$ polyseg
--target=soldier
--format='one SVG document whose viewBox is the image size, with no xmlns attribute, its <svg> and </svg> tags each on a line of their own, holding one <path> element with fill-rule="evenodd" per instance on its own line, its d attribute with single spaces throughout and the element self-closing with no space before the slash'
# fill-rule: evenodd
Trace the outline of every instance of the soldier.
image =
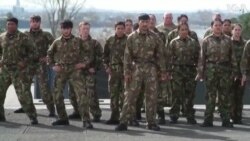
<svg viewBox="0 0 250 141">
<path fill-rule="evenodd" d="M 46 57 L 48 48 L 50 44 L 51 45 L 54 39 L 52 35 L 48 32 L 43 31 L 40 27 L 41 21 L 41 17 L 37 15 L 35 15 L 30 18 L 30 30 L 25 32 L 33 41 L 35 44 L 36 50 L 39 52 L 35 53 L 38 55 L 39 61 L 36 65 L 35 63 L 34 69 L 30 74 L 31 80 L 31 84 L 34 75 L 37 75 L 38 81 L 39 86 L 43 102 L 45 103 L 49 112 L 49 117 L 51 117 L 55 116 L 55 109 L 53 99 L 48 82 L 49 78 L 50 69 L 47 65 Z M 24 110 L 21 108 L 17 110 L 16 109 L 15 113 L 20 113 Z"/>
<path fill-rule="evenodd" d="M 132 33 L 133 29 L 133 21 L 130 19 L 126 19 L 125 22 L 125 33 L 127 36 Z"/>
<path fill-rule="evenodd" d="M 216 19 L 222 20 L 221 15 L 219 13 L 215 13 L 214 15 L 213 13 L 211 25 L 206 31 L 204 35 L 204 38 L 209 35 L 212 34 L 213 30 L 212 32 L 212 22 Z"/>
<path fill-rule="evenodd" d="M 215 109 L 216 99 L 218 93 L 219 104 L 218 108 L 222 121 L 222 127 L 233 127 L 233 123 L 230 123 L 229 108 L 229 97 L 231 82 L 230 80 L 233 72 L 235 72 L 234 68 L 236 68 L 236 63 L 233 49 L 232 44 L 230 38 L 222 33 L 222 21 L 218 19 L 215 19 L 212 25 L 213 33 L 205 38 L 204 39 L 202 45 L 198 66 L 198 73 L 195 80 L 201 80 L 206 79 L 207 96 L 207 100 L 205 113 L 205 117 L 202 127 L 213 127 L 213 113 Z"/>
<path fill-rule="evenodd" d="M 104 66 L 108 75 L 109 75 L 109 90 L 111 102 L 110 100 L 111 114 L 111 115 L 110 119 L 105 123 L 109 124 L 119 124 L 120 110 L 122 108 L 124 96 L 123 95 L 124 90 L 123 65 L 123 60 L 124 52 L 126 44 L 127 37 L 124 32 L 125 28 L 125 23 L 121 21 L 115 24 L 115 35 L 112 36 L 108 38 L 104 47 Z"/>
<path fill-rule="evenodd" d="M 233 48 L 234 50 L 237 63 L 237 72 L 232 81 L 233 81 L 233 83 L 230 92 L 231 92 L 230 107 L 231 111 L 230 109 L 231 120 L 232 119 L 234 124 L 242 124 L 242 119 L 243 101 L 243 96 L 245 88 L 245 86 L 241 86 L 241 82 L 242 76 L 240 69 L 240 64 L 244 47 L 245 43 L 245 42 L 242 38 L 241 34 L 242 30 L 242 26 L 239 24 L 234 24 L 232 30 L 232 35 L 231 39 L 233 44 Z"/>
<path fill-rule="evenodd" d="M 68 117 L 65 108 L 63 93 L 64 88 L 67 82 L 71 85 L 76 95 L 77 99 L 77 103 L 80 115 L 83 122 L 83 128 L 91 129 L 93 126 L 90 121 L 89 110 L 89 100 L 87 94 L 85 81 L 85 75 L 83 75 L 83 70 L 88 68 L 91 61 L 91 51 L 87 44 L 85 44 L 80 38 L 76 37 L 71 33 L 73 26 L 72 21 L 68 20 L 64 20 L 61 24 L 61 29 L 62 35 L 53 42 L 49 49 L 47 53 L 48 59 L 48 63 L 53 66 L 53 70 L 56 72 L 55 81 L 54 94 L 54 98 L 59 119 L 52 123 L 53 126 L 60 125 L 69 125 Z"/>
<path fill-rule="evenodd" d="M 24 111 L 30 119 L 31 124 L 38 124 L 36 110 L 33 101 L 30 89 L 30 85 L 29 70 L 33 62 L 38 61 L 35 57 L 35 47 L 33 41 L 29 40 L 28 36 L 21 32 L 17 29 L 18 23 L 18 19 L 13 17 L 14 18 L 8 18 L 6 26 L 8 30 L 0 35 L 0 57 L 1 55 L 0 67 L 1 71 L 0 72 L 0 121 L 5 121 L 4 106 L 4 102 L 7 90 L 12 82 L 15 88 L 18 99 Z"/>
<path fill-rule="evenodd" d="M 169 49 L 169 53 L 170 63 L 167 68 L 169 68 L 166 70 L 171 70 L 173 88 L 172 91 L 174 95 L 173 96 L 172 106 L 170 110 L 170 123 L 177 123 L 177 121 L 179 117 L 180 110 L 180 106 L 183 105 L 183 112 L 186 116 L 188 125 L 189 124 L 196 124 L 195 115 L 194 117 L 195 111 L 193 107 L 193 102 L 195 95 L 195 90 L 196 84 L 194 78 L 196 74 L 196 68 L 198 60 L 200 47 L 196 45 L 196 41 L 187 35 L 190 33 L 188 24 L 185 22 L 178 25 L 177 30 L 179 35 L 170 42 Z"/>
<path fill-rule="evenodd" d="M 230 19 L 225 19 L 223 22 L 222 31 L 224 34 L 230 37 L 232 36 L 232 32 L 231 21 Z"/>
<path fill-rule="evenodd" d="M 87 91 L 87 95 L 89 96 L 90 108 L 90 113 L 92 114 L 94 123 L 95 122 L 99 122 L 102 114 L 101 111 L 99 104 L 98 96 L 96 92 L 96 81 L 95 76 L 97 71 L 100 70 L 101 65 L 102 61 L 102 50 L 103 50 L 101 45 L 97 40 L 93 39 L 92 38 L 90 34 L 90 24 L 87 22 L 81 22 L 79 25 L 79 31 L 80 37 L 83 41 L 89 45 L 93 51 L 93 56 L 94 58 L 87 73 L 86 79 Z M 74 110 L 74 111 L 70 116 L 69 114 L 69 119 L 74 119 L 80 117 L 77 104 L 75 92 L 70 88 L 69 98 Z"/>
<path fill-rule="evenodd" d="M 114 130 L 121 131 L 127 130 L 127 122 L 133 118 L 133 111 L 135 111 L 136 104 L 139 94 L 141 90 L 141 86 L 144 85 L 145 87 L 145 93 L 144 91 L 145 96 L 147 128 L 151 130 L 155 130 L 157 131 L 161 129 L 156 123 L 155 119 L 157 103 L 158 91 L 158 75 L 159 69 L 162 76 L 162 79 L 166 77 L 165 72 L 164 74 L 166 68 L 163 55 L 163 43 L 159 37 L 154 33 L 150 31 L 148 27 L 150 18 L 148 14 L 142 14 L 138 17 L 139 25 L 139 29 L 129 35 L 125 51 L 124 58 L 124 71 L 125 83 L 129 85 L 125 92 L 125 99 L 121 114 L 120 120 L 120 124 Z"/>
<path fill-rule="evenodd" d="M 246 81 L 249 81 L 250 79 L 250 40 L 248 40 L 244 48 L 242 57 L 240 66 L 241 70 L 242 78 L 241 85 L 244 86 Z"/>
<path fill-rule="evenodd" d="M 173 31 L 171 30 L 176 29 L 176 26 L 173 22 L 173 18 L 172 13 L 167 12 L 165 13 L 164 14 L 163 18 L 164 22 L 163 23 L 157 26 L 157 28 L 160 32 L 164 33 L 166 38 L 167 38 L 168 35 L 170 31 Z"/>
</svg>

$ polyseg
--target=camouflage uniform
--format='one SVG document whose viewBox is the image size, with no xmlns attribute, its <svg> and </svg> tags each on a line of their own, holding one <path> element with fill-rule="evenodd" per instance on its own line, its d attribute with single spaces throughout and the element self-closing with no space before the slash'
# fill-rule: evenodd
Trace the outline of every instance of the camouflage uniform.
<svg viewBox="0 0 250 141">
<path fill-rule="evenodd" d="M 243 52 L 241 61 L 240 65 L 241 73 L 242 75 L 246 75 L 247 79 L 246 77 L 246 80 L 250 80 L 250 41 L 249 39 L 245 45 Z"/>
<path fill-rule="evenodd" d="M 231 107 L 230 113 L 232 120 L 233 118 L 234 123 L 241 122 L 242 117 L 243 103 L 243 96 L 245 87 L 243 86 L 241 86 L 241 81 L 242 75 L 240 69 L 240 64 L 244 47 L 245 43 L 245 42 L 242 38 L 240 41 L 236 41 L 231 38 L 232 39 L 233 47 L 237 63 L 237 67 L 236 80 L 232 79 L 233 83 L 230 91 L 231 93 L 230 105 Z"/>
<path fill-rule="evenodd" d="M 209 125 L 210 127 L 213 123 L 213 113 L 215 109 L 216 99 L 218 93 L 219 104 L 218 109 L 223 122 L 226 126 L 230 123 L 229 110 L 229 100 L 230 96 L 229 95 L 230 91 L 231 81 L 227 81 L 231 79 L 232 73 L 235 72 L 236 64 L 232 43 L 230 38 L 224 35 L 217 37 L 213 34 L 211 34 L 204 39 L 202 45 L 200 57 L 198 67 L 198 73 L 206 79 L 207 96 L 207 100 L 205 113 L 204 126 Z"/>
<path fill-rule="evenodd" d="M 190 37 L 185 38 L 187 39 L 181 39 L 179 35 L 171 41 L 169 47 L 169 57 L 171 61 L 170 62 L 169 66 L 167 68 L 172 71 L 170 71 L 172 75 L 172 86 L 173 84 L 172 91 L 173 93 L 172 106 L 170 110 L 170 116 L 171 120 L 177 120 L 179 117 L 180 110 L 180 106 L 183 105 L 184 114 L 186 115 L 188 122 L 189 122 L 194 119 L 194 115 L 195 111 L 193 107 L 193 102 L 195 95 L 195 91 L 196 83 L 194 79 L 196 74 L 196 68 L 198 61 L 200 47 L 198 46 L 197 45 L 196 41 Z"/>
<path fill-rule="evenodd" d="M 173 25 L 169 27 L 165 27 L 164 24 L 161 24 L 157 26 L 157 28 L 159 31 L 160 32 L 164 33 L 166 40 L 167 38 L 169 33 L 173 30 L 177 28 L 177 26 L 173 24 Z M 165 41 L 164 40 L 164 42 L 165 42 Z"/>
<path fill-rule="evenodd" d="M 122 107 L 123 103 L 124 95 L 123 96 L 124 88 L 123 68 L 123 63 L 124 51 L 126 46 L 127 36 L 125 35 L 119 39 L 116 35 L 109 38 L 108 39 L 104 47 L 104 64 L 106 68 L 110 68 L 111 69 L 111 73 L 109 77 L 109 91 L 111 99 L 110 105 L 111 109 L 111 118 L 109 119 L 113 120 L 118 121 L 120 116 L 120 111 Z"/>
<path fill-rule="evenodd" d="M 125 99 L 121 114 L 120 120 L 120 124 L 124 124 L 127 125 L 127 122 L 133 118 L 133 111 L 135 111 L 136 105 L 136 101 L 138 97 L 142 85 L 145 85 L 145 90 L 144 95 L 145 93 L 146 114 L 146 118 L 148 126 L 156 125 L 155 119 L 157 103 L 158 91 L 158 74 L 159 70 L 164 72 L 166 69 L 165 63 L 163 55 L 163 51 L 164 45 L 160 38 L 154 33 L 150 31 L 146 33 L 142 33 L 138 30 L 131 34 L 128 38 L 124 58 L 124 75 L 130 75 L 132 80 L 129 84 L 128 88 L 125 92 Z"/>
<path fill-rule="evenodd" d="M 75 65 L 79 63 L 83 63 L 88 66 L 91 61 L 90 56 L 92 55 L 88 45 L 83 43 L 83 41 L 79 38 L 72 36 L 68 39 L 66 39 L 61 36 L 54 41 L 47 52 L 49 64 L 52 65 L 57 65 L 62 68 L 61 72 L 57 72 L 55 78 L 54 94 L 53 94 L 59 120 L 68 120 L 68 117 L 65 108 L 63 93 L 64 88 L 67 82 L 71 85 L 76 94 L 77 103 L 80 115 L 81 115 L 82 121 L 90 121 L 89 110 L 89 101 L 86 90 L 86 83 L 85 85 L 86 79 L 84 74 L 83 76 L 83 70 L 76 70 Z"/>
<path fill-rule="evenodd" d="M 46 104 L 47 108 L 52 115 L 55 111 L 55 109 L 52 95 L 50 89 L 49 82 L 48 84 L 49 78 L 49 69 L 50 69 L 46 62 L 41 62 L 34 65 L 34 72 L 32 72 L 30 73 L 31 81 L 32 83 L 33 76 L 37 74 L 38 82 L 43 102 Z M 37 53 L 36 54 L 39 59 L 45 58 L 47 54 L 47 50 L 54 40 L 53 36 L 48 32 L 45 32 L 40 29 L 41 30 L 35 31 L 27 31 L 25 32 L 35 44 L 36 49 Z"/>
<path fill-rule="evenodd" d="M 32 95 L 30 89 L 30 77 L 28 77 L 30 71 L 30 67 L 35 60 L 35 48 L 34 43 L 30 40 L 29 40 L 28 36 L 24 34 L 19 31 L 17 31 L 13 34 L 9 34 L 6 32 L 1 34 L 0 37 L 0 47 L 1 65 L 2 65 L 0 73 L 0 117 L 4 117 L 4 102 L 7 90 L 11 83 L 14 85 L 18 99 L 24 111 L 28 116 L 31 119 L 36 119 L 37 116 L 35 107 L 33 103 Z M 25 68 L 21 68 L 18 64 L 18 63 L 23 62 L 25 63 Z"/>
<path fill-rule="evenodd" d="M 90 112 L 94 118 L 100 118 L 102 114 L 101 111 L 99 104 L 98 96 L 96 92 L 96 83 L 95 74 L 92 74 L 87 71 L 84 73 L 87 73 L 86 79 L 87 93 L 89 97 L 90 111 Z M 94 59 L 90 67 L 95 69 L 95 71 L 98 71 L 100 69 L 102 61 L 102 47 L 98 41 L 89 36 L 87 40 L 85 41 L 84 42 L 88 44 L 91 49 L 93 49 L 93 55 Z M 75 92 L 70 88 L 69 98 L 71 103 L 73 107 L 75 112 L 78 113 L 78 109 L 77 104 Z"/>
<path fill-rule="evenodd" d="M 212 34 L 213 32 L 211 28 L 208 28 L 205 33 L 203 38 L 204 38 Z"/>
</svg>

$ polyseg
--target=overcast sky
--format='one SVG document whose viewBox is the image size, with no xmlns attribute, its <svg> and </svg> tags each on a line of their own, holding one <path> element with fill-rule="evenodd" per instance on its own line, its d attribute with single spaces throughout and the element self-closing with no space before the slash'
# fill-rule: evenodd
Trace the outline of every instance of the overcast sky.
<svg viewBox="0 0 250 141">
<path fill-rule="evenodd" d="M 244 9 L 245 12 L 250 11 L 250 2 L 246 0 L 87 0 L 85 4 L 86 9 L 87 8 L 93 8 L 109 10 L 126 11 L 172 11 L 191 12 L 201 10 L 214 10 L 230 12 L 240 12 L 240 9 Z M 43 7 L 30 3 L 33 1 L 31 0 L 20 0 L 21 6 L 25 8 L 26 9 L 40 9 Z M 0 0 L 0 7 L 3 8 L 12 8 L 13 4 L 14 6 L 16 2 L 16 0 Z"/>
</svg>

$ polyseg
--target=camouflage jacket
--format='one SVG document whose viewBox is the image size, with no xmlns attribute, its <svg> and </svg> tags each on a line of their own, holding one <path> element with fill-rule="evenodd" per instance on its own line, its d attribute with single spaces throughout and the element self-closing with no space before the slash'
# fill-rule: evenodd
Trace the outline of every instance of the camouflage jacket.
<svg viewBox="0 0 250 141">
<path fill-rule="evenodd" d="M 196 41 L 190 37 L 189 37 L 186 39 L 181 39 L 180 36 L 178 36 L 172 40 L 169 46 L 170 63 L 167 65 L 169 65 L 168 69 L 171 69 L 175 67 L 176 66 L 183 66 L 196 67 L 198 62 L 199 54 L 199 52 L 200 48 L 194 44 L 196 44 Z"/>
<path fill-rule="evenodd" d="M 159 37 L 159 36 L 154 33 L 150 31 L 146 32 L 148 33 L 142 34 L 139 30 L 139 29 L 130 34 L 128 38 L 124 56 L 124 71 L 125 75 L 129 75 L 131 74 L 134 67 L 133 68 L 133 63 L 143 64 L 144 63 L 148 63 L 156 65 L 159 69 L 159 70 L 163 72 L 166 71 L 166 66 L 164 57 L 164 53 L 163 51 L 164 45 L 162 41 Z"/>
<path fill-rule="evenodd" d="M 52 65 L 58 64 L 59 65 L 73 65 L 79 63 L 84 63 L 85 65 L 89 65 L 93 58 L 92 56 L 93 56 L 92 50 L 90 49 L 89 45 L 79 38 L 74 36 L 75 35 L 70 35 L 72 36 L 68 39 L 63 38 L 62 36 L 56 39 L 52 44 L 49 49 L 47 53 L 49 64 Z"/>
<path fill-rule="evenodd" d="M 26 31 L 25 34 L 27 34 L 30 38 L 35 44 L 36 50 L 37 52 L 36 53 L 38 57 L 39 58 L 46 57 L 47 53 L 47 51 L 49 47 L 52 43 L 54 40 L 53 36 L 48 32 L 43 31 L 40 29 L 41 30 L 37 31 L 34 32 L 30 30 L 31 31 Z"/>
<path fill-rule="evenodd" d="M 168 35 L 170 32 L 171 31 L 177 28 L 177 27 L 174 23 L 173 25 L 169 27 L 165 27 L 163 22 L 162 24 L 158 25 L 157 28 L 160 32 L 164 33 L 166 40 L 168 36 Z M 164 40 L 164 42 L 165 42 L 165 41 Z"/>
<path fill-rule="evenodd" d="M 106 67 L 109 67 L 113 65 L 119 65 L 123 66 L 124 55 L 124 51 L 126 46 L 127 37 L 125 34 L 123 37 L 119 38 L 115 35 L 110 37 L 109 37 L 104 47 L 104 54 L 103 58 L 104 64 Z"/>
<path fill-rule="evenodd" d="M 102 59 L 103 49 L 101 45 L 97 40 L 93 39 L 92 38 L 89 34 L 89 36 L 87 40 L 84 40 L 84 42 L 86 42 L 89 46 L 91 50 L 92 48 L 93 58 L 93 62 L 91 62 L 90 67 L 94 67 L 97 70 L 99 70 L 101 66 L 102 62 Z"/>
<path fill-rule="evenodd" d="M 218 68 L 223 68 L 227 70 L 229 70 L 234 73 L 236 73 L 237 64 L 236 61 L 232 43 L 231 39 L 227 36 L 223 34 L 219 37 L 217 37 L 213 34 L 210 35 L 203 39 L 202 47 L 201 48 L 199 60 L 198 65 L 198 73 L 202 75 L 203 75 L 207 65 L 209 65 L 208 64 Z"/>
<path fill-rule="evenodd" d="M 239 41 L 233 40 L 233 38 L 231 38 L 234 51 L 237 64 L 237 74 L 235 74 L 239 77 L 241 77 L 240 65 L 243 51 L 245 45 L 245 41 L 242 39 Z"/>
<path fill-rule="evenodd" d="M 250 79 L 250 40 L 248 40 L 244 48 L 242 57 L 240 66 L 241 68 L 241 73 L 244 75 L 246 75 L 248 80 Z"/>
<path fill-rule="evenodd" d="M 165 45 L 166 42 L 166 38 L 164 33 L 159 31 L 157 28 L 154 28 L 152 31 L 158 35 L 162 40 Z"/>
<path fill-rule="evenodd" d="M 211 28 L 211 27 L 207 29 L 203 37 L 204 38 L 212 34 L 213 32 Z"/>
<path fill-rule="evenodd" d="M 37 59 L 35 55 L 35 46 L 33 42 L 31 41 L 27 35 L 19 31 L 17 31 L 13 34 L 9 34 L 6 32 L 2 33 L 0 36 L 0 49 L 1 63 L 4 65 L 15 65 L 19 62 L 24 62 L 29 65 L 35 62 Z"/>
</svg>

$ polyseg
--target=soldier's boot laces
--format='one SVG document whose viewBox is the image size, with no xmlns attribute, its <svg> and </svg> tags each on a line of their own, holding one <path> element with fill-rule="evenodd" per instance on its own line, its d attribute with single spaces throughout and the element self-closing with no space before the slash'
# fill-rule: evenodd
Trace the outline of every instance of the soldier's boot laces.
<svg viewBox="0 0 250 141">
<path fill-rule="evenodd" d="M 222 122 L 222 127 L 233 128 L 233 124 L 232 123 L 228 121 L 229 122 Z"/>
<path fill-rule="evenodd" d="M 154 124 L 150 124 L 145 127 L 150 130 L 159 131 L 160 129 L 160 127 L 158 125 Z"/>
<path fill-rule="evenodd" d="M 52 123 L 53 126 L 60 125 L 69 125 L 69 121 L 68 120 L 64 120 L 58 119 L 60 120 L 57 120 L 53 122 Z"/>
<path fill-rule="evenodd" d="M 93 126 L 90 121 L 84 121 L 83 124 L 83 128 L 88 129 L 93 129 Z"/>
<path fill-rule="evenodd" d="M 130 120 L 129 123 L 130 126 L 134 126 L 138 127 L 140 125 L 138 121 L 136 120 Z"/>
<path fill-rule="evenodd" d="M 74 112 L 67 117 L 70 119 L 81 119 L 81 117 L 79 113 L 78 112 Z"/>
<path fill-rule="evenodd" d="M 126 131 L 127 129 L 127 125 L 122 123 L 118 125 L 115 129 L 117 131 Z"/>
<path fill-rule="evenodd" d="M 14 113 L 24 113 L 24 112 L 23 108 L 20 108 L 16 110 L 15 109 Z"/>
</svg>

